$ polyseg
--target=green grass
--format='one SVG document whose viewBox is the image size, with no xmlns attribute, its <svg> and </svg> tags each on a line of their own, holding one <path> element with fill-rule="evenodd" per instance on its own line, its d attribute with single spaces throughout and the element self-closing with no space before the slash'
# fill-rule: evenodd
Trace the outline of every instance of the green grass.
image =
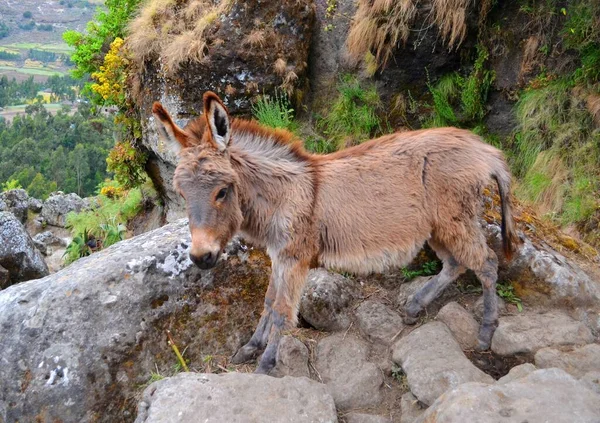
<svg viewBox="0 0 600 423">
<path fill-rule="evenodd" d="M 74 49 L 69 46 L 66 43 L 54 44 L 28 43 L 22 42 L 24 43 L 14 43 L 2 45 L 1 44 L 0 48 L 15 50 L 28 50 L 33 49 L 50 52 L 69 54 L 73 53 Z"/>
<path fill-rule="evenodd" d="M 67 227 L 71 230 L 74 235 L 83 234 L 90 234 L 103 241 L 103 246 L 106 247 L 123 238 L 119 236 L 121 229 L 124 233 L 124 227 L 126 223 L 138 214 L 142 206 L 142 193 L 140 188 L 136 188 L 128 191 L 121 197 L 112 199 L 102 195 L 96 197 L 100 207 L 78 213 L 69 213 L 67 216 Z"/>
<path fill-rule="evenodd" d="M 495 76 L 493 72 L 486 69 L 485 66 L 488 56 L 487 50 L 481 46 L 477 46 L 478 53 L 472 71 L 465 77 L 455 72 L 444 76 L 434 85 L 428 82 L 428 87 L 433 99 L 433 112 L 430 118 L 426 120 L 423 126 L 430 127 L 458 126 L 472 129 L 482 127 L 482 122 L 486 112 L 485 106 L 490 88 Z M 481 136 L 486 130 L 480 130 Z"/>
<path fill-rule="evenodd" d="M 507 303 L 515 304 L 519 312 L 522 312 L 523 308 L 521 298 L 516 295 L 514 291 L 514 287 L 510 284 L 502 284 L 498 283 L 496 286 L 496 291 L 499 297 L 503 299 Z"/>
<path fill-rule="evenodd" d="M 420 276 L 429 276 L 438 273 L 440 265 L 439 261 L 432 260 L 434 261 L 429 261 L 424 263 L 420 269 L 413 270 L 406 267 L 402 268 L 401 272 L 404 278 L 408 281 Z"/>
<path fill-rule="evenodd" d="M 273 128 L 285 129 L 293 132 L 297 130 L 297 125 L 294 120 L 294 111 L 290 104 L 286 94 L 284 93 L 275 92 L 275 95 L 272 97 L 264 95 L 260 97 L 256 103 L 252 107 L 253 114 L 260 124 Z"/>
<path fill-rule="evenodd" d="M 31 68 L 23 68 L 8 66 L 0 66 L 0 70 L 5 70 L 12 71 L 29 75 L 51 76 L 56 75 L 64 75 L 67 73 L 61 71 L 55 70 L 51 70 Z"/>
<path fill-rule="evenodd" d="M 381 109 L 381 102 L 375 87 L 364 87 L 354 75 L 344 75 L 338 85 L 338 96 L 327 115 L 318 121 L 317 128 L 323 132 L 325 138 L 338 149 L 350 145 L 354 145 L 366 140 L 378 133 L 382 132 L 381 121 L 376 112 Z"/>
<path fill-rule="evenodd" d="M 521 179 L 521 183 L 516 192 L 518 196 L 527 200 L 543 204 L 564 224 L 582 224 L 593 215 L 600 205 L 599 195 L 600 185 L 600 132 L 595 127 L 592 117 L 586 108 L 585 101 L 573 94 L 573 82 L 564 79 L 549 82 L 541 88 L 527 90 L 521 96 L 516 107 L 516 113 L 519 124 L 512 148 L 511 160 L 514 171 Z"/>
</svg>

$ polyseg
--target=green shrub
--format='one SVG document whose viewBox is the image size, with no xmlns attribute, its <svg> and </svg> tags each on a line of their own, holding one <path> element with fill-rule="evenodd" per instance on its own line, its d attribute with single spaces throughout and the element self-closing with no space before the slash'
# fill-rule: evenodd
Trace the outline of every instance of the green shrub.
<svg viewBox="0 0 600 423">
<path fill-rule="evenodd" d="M 354 75 L 346 75 L 341 78 L 338 88 L 339 95 L 328 114 L 318 122 L 317 126 L 337 149 L 347 146 L 357 144 L 370 138 L 378 132 L 382 132 L 381 122 L 376 112 L 381 108 L 381 102 L 375 87 L 364 88 Z"/>
<path fill-rule="evenodd" d="M 65 264 L 70 264 L 82 257 L 88 256 L 91 254 L 91 250 L 88 244 L 90 240 L 89 232 L 84 228 L 83 232 L 76 234 L 70 244 L 67 247 L 63 256 Z"/>
<path fill-rule="evenodd" d="M 478 54 L 471 72 L 465 77 L 455 72 L 444 76 L 434 85 L 428 82 L 428 87 L 433 99 L 433 113 L 429 120 L 425 122 L 424 126 L 429 127 L 455 126 L 469 128 L 482 128 L 481 122 L 485 116 L 485 106 L 490 88 L 495 76 L 493 72 L 486 69 L 485 64 L 488 57 L 488 51 L 483 47 L 478 45 L 477 50 Z"/>
<path fill-rule="evenodd" d="M 69 213 L 67 216 L 67 226 L 76 237 L 85 234 L 100 241 L 100 247 L 107 247 L 125 238 L 127 221 L 129 221 L 139 213 L 142 207 L 143 199 L 142 193 L 140 188 L 135 188 L 125 192 L 121 197 L 109 198 L 101 194 L 95 198 L 98 204 L 96 208 L 78 213 Z M 110 185 L 114 185 L 114 181 L 110 181 Z"/>
<path fill-rule="evenodd" d="M 573 93 L 571 81 L 565 80 L 554 80 L 538 89 L 531 89 L 524 92 L 517 103 L 516 112 L 519 124 L 512 148 L 512 163 L 515 173 L 523 179 L 516 192 L 520 197 L 542 204 L 547 211 L 552 211 L 563 224 L 583 223 L 593 215 L 600 205 L 598 193 L 600 188 L 600 132 L 595 128 L 592 117 L 583 100 Z"/>
</svg>

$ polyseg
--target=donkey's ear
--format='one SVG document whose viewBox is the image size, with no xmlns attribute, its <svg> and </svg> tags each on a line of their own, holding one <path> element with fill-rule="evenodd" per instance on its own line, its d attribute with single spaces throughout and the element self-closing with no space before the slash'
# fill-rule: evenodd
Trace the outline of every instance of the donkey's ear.
<svg viewBox="0 0 600 423">
<path fill-rule="evenodd" d="M 182 148 L 186 148 L 191 146 L 190 138 L 186 132 L 177 125 L 176 125 L 167 111 L 159 102 L 154 102 L 152 110 L 154 116 L 159 123 L 157 126 L 159 130 L 159 134 L 168 141 L 171 148 L 175 153 L 179 152 Z"/>
<path fill-rule="evenodd" d="M 214 93 L 209 91 L 204 94 L 204 114 L 206 117 L 210 130 L 211 140 L 219 151 L 225 151 L 229 145 L 231 138 L 231 128 L 229 116 L 226 107 L 218 96 Z"/>
</svg>

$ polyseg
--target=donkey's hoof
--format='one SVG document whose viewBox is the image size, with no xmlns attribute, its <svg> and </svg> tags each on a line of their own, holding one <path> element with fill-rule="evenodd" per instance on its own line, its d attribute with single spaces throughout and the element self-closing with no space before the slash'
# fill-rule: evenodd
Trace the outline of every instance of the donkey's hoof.
<svg viewBox="0 0 600 423">
<path fill-rule="evenodd" d="M 478 344 L 476 348 L 477 351 L 486 351 L 490 349 L 490 345 L 491 343 L 490 341 L 478 339 Z"/>
<path fill-rule="evenodd" d="M 403 317 L 403 323 L 408 325 L 412 325 L 416 324 L 419 320 L 419 318 L 418 316 L 414 316 L 414 317 L 407 314 L 406 313 Z"/>
<path fill-rule="evenodd" d="M 258 355 L 259 351 L 257 347 L 247 344 L 240 348 L 232 358 L 230 363 L 236 364 L 240 364 L 249 362 L 254 360 Z"/>
</svg>

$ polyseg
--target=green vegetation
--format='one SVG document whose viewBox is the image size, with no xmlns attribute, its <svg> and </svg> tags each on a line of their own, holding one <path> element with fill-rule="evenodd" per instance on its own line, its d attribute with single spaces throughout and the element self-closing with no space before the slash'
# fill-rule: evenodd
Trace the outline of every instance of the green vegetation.
<svg viewBox="0 0 600 423">
<path fill-rule="evenodd" d="M 515 294 L 513 285 L 507 284 L 502 284 L 498 283 L 496 286 L 496 291 L 499 297 L 503 299 L 506 302 L 516 305 L 519 312 L 522 312 L 523 308 L 522 304 L 522 300 Z"/>
<path fill-rule="evenodd" d="M 543 210 L 554 212 L 564 224 L 582 224 L 593 215 L 599 206 L 598 193 L 600 186 L 600 134 L 594 125 L 593 118 L 586 106 L 585 99 L 573 95 L 573 82 L 564 79 L 550 82 L 545 87 L 525 91 L 519 100 L 516 108 L 519 127 L 514 139 L 513 167 L 517 175 L 523 178 L 517 192 L 521 197 L 539 204 Z"/>
<path fill-rule="evenodd" d="M 128 191 L 124 191 L 121 195 L 111 198 L 101 194 L 96 198 L 97 203 L 97 207 L 90 210 L 77 213 L 70 213 L 67 217 L 67 227 L 71 230 L 73 234 L 79 234 L 86 233 L 93 236 L 100 241 L 103 247 L 107 247 L 124 238 L 126 224 L 130 220 L 141 210 L 143 197 L 140 188 L 135 188 Z M 104 186 L 108 184 L 115 185 L 115 182 L 107 181 Z"/>
<path fill-rule="evenodd" d="M 64 260 L 67 265 L 83 257 L 89 256 L 92 252 L 90 246 L 88 245 L 92 239 L 88 231 L 85 229 L 79 233 L 74 236 L 72 241 L 67 247 L 63 255 Z"/>
<path fill-rule="evenodd" d="M 120 141 L 111 152 L 108 160 L 109 170 L 115 173 L 117 180 L 129 188 L 137 186 L 143 182 L 143 169 L 147 156 L 135 148 L 141 136 L 140 118 L 131 103 L 126 88 L 128 79 L 131 73 L 131 61 L 123 40 L 127 25 L 137 9 L 140 0 L 106 0 L 104 10 L 99 10 L 95 17 L 95 21 L 88 23 L 86 35 L 75 31 L 66 31 L 63 36 L 66 42 L 76 49 L 70 59 L 77 65 L 73 75 L 80 78 L 90 77 L 95 81 L 87 84 L 84 92 L 94 106 L 116 106 L 118 110 L 115 122 L 119 129 Z M 108 52 L 105 46 L 110 46 Z"/>
<path fill-rule="evenodd" d="M 482 46 L 478 46 L 476 59 L 472 71 L 466 76 L 462 76 L 458 73 L 453 73 L 445 76 L 438 81 L 436 85 L 428 84 L 433 100 L 433 114 L 424 124 L 425 127 L 457 126 L 471 129 L 480 126 L 486 112 L 485 107 L 489 90 L 495 77 L 494 73 L 484 68 L 488 57 L 488 51 Z"/>
<path fill-rule="evenodd" d="M 415 269 L 415 270 L 404 267 L 401 270 L 403 277 L 408 281 L 420 276 L 429 276 L 438 273 L 440 263 L 434 260 L 430 261 L 424 263 L 420 269 Z"/>
<path fill-rule="evenodd" d="M 357 144 L 371 138 L 377 133 L 382 133 L 381 121 L 376 112 L 381 109 L 381 103 L 375 87 L 364 88 L 356 77 L 352 75 L 344 75 L 338 85 L 339 96 L 334 102 L 328 114 L 317 122 L 317 128 L 322 131 L 324 135 L 328 140 L 325 144 L 329 144 L 325 150 L 336 150 L 348 146 Z"/>
<path fill-rule="evenodd" d="M 10 33 L 10 29 L 6 23 L 2 21 L 0 21 L 0 39 L 7 37 Z"/>
<path fill-rule="evenodd" d="M 16 115 L 10 123 L 0 119 L 0 181 L 17 180 L 22 187 L 26 187 L 40 197 L 45 197 L 48 193 L 57 189 L 67 192 L 76 192 L 80 195 L 84 196 L 93 194 L 99 184 L 107 177 L 106 158 L 109 149 L 113 144 L 113 121 L 100 114 L 93 113 L 87 105 L 83 104 L 74 112 L 67 107 L 62 108 L 53 117 L 41 103 L 35 103 L 25 107 L 25 115 Z"/>
<path fill-rule="evenodd" d="M 294 120 L 294 111 L 290 104 L 287 96 L 285 92 L 279 93 L 277 90 L 273 98 L 265 95 L 261 96 L 258 100 L 252 107 L 252 112 L 254 116 L 260 124 L 273 128 L 279 128 L 288 130 L 293 132 L 297 130 L 297 126 Z"/>
</svg>

